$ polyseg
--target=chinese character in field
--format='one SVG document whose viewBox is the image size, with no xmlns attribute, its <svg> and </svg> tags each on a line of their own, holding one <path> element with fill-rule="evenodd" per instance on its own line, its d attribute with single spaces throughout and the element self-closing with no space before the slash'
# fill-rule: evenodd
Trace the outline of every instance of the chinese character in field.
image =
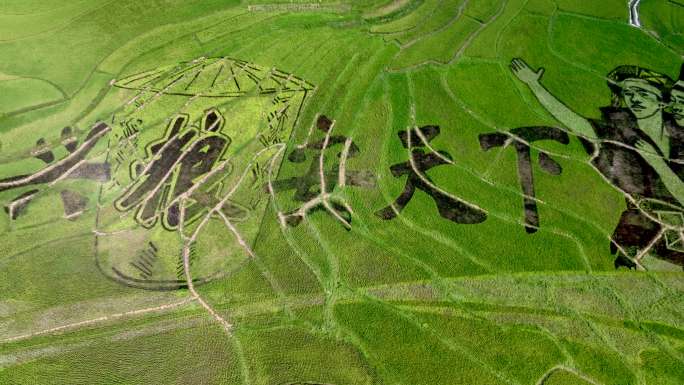
<svg viewBox="0 0 684 385">
<path fill-rule="evenodd" d="M 288 160 L 293 163 L 304 163 L 307 159 L 307 152 L 312 154 L 309 167 L 303 175 L 276 181 L 272 184 L 273 192 L 295 190 L 293 199 L 303 203 L 299 208 L 282 215 L 281 219 L 290 226 L 297 226 L 307 214 L 313 211 L 325 210 L 344 225 L 347 230 L 351 229 L 352 210 L 344 200 L 333 193 L 336 188 L 343 188 L 347 186 L 352 186 L 369 188 L 375 185 L 375 177 L 371 172 L 347 170 L 346 165 L 347 160 L 358 155 L 359 148 L 350 137 L 342 135 L 331 135 L 335 123 L 325 116 L 321 115 L 316 122 L 317 129 L 325 134 L 324 139 L 299 146 L 288 155 Z M 329 153 L 335 146 L 343 146 L 336 156 L 339 161 L 333 162 L 332 167 L 327 167 L 325 163 Z"/>
<path fill-rule="evenodd" d="M 172 120 L 163 139 L 152 144 L 147 148 L 150 161 L 135 164 L 132 171 L 136 174 L 135 181 L 117 201 L 115 206 L 122 211 L 137 210 L 136 219 L 140 224 L 148 228 L 154 226 L 159 216 L 163 218 L 162 224 L 168 229 L 176 229 L 180 221 L 180 196 L 192 190 L 191 201 L 186 207 L 186 219 L 191 222 L 205 209 L 219 202 L 219 198 L 211 193 L 211 187 L 199 191 L 195 190 L 196 184 L 208 173 L 215 168 L 230 144 L 230 138 L 221 133 L 221 128 L 224 122 L 223 118 L 218 111 L 212 109 L 206 112 L 199 130 L 191 127 L 186 128 L 190 116 L 180 115 Z M 233 217 L 240 209 L 227 204 L 223 209 L 229 217 Z"/>
<path fill-rule="evenodd" d="M 101 122 L 93 126 L 83 142 L 79 145 L 78 140 L 70 127 L 65 127 L 61 133 L 61 143 L 67 150 L 69 154 L 59 161 L 55 161 L 55 155 L 43 137 L 38 140 L 31 155 L 45 163 L 46 167 L 34 173 L 15 176 L 0 180 L 0 192 L 32 186 L 45 185 L 49 187 L 64 179 L 83 179 L 101 182 L 109 180 L 110 176 L 109 164 L 105 163 L 86 162 L 86 157 L 96 145 L 111 129 L 107 124 Z M 67 219 L 75 219 L 83 213 L 88 200 L 76 192 L 69 190 L 64 190 L 60 193 L 64 206 L 64 214 Z M 20 194 L 4 207 L 5 211 L 12 220 L 17 219 L 26 209 L 29 204 L 42 190 L 34 188 Z"/>
<path fill-rule="evenodd" d="M 482 134 L 479 137 L 481 148 L 486 151 L 495 147 L 505 147 L 512 143 L 516 150 L 518 162 L 518 174 L 523 194 L 523 202 L 525 222 L 525 229 L 529 234 L 537 231 L 540 224 L 535 194 L 530 147 L 531 143 L 543 140 L 552 140 L 566 145 L 570 142 L 567 133 L 557 128 L 540 126 L 541 127 L 524 127 L 516 128 L 506 133 L 501 132 Z M 539 155 L 539 163 L 542 169 L 552 175 L 561 175 L 562 167 L 543 150 Z"/>
<path fill-rule="evenodd" d="M 405 188 L 392 204 L 376 212 L 375 215 L 385 220 L 392 220 L 406 207 L 413 197 L 417 189 L 429 195 L 434 201 L 440 216 L 458 224 L 474 224 L 486 221 L 487 215 L 484 210 L 472 204 L 454 196 L 437 187 L 426 173 L 430 169 L 442 165 L 453 164 L 451 155 L 444 151 L 432 151 L 428 143 L 440 133 L 440 126 L 424 126 L 403 131 L 398 134 L 404 148 L 408 149 L 411 159 L 405 162 L 392 165 L 390 169 L 394 178 L 407 177 Z M 423 147 L 427 147 L 431 150 L 427 153 Z"/>
</svg>

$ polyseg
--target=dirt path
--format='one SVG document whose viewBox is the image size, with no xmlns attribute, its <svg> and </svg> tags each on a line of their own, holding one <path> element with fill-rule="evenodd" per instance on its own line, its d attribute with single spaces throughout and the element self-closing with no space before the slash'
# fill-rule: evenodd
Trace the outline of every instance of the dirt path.
<svg viewBox="0 0 684 385">
<path fill-rule="evenodd" d="M 338 184 L 340 188 L 345 187 L 346 183 L 346 163 L 349 156 L 349 152 L 352 144 L 352 138 L 347 138 L 345 142 L 343 150 L 341 154 L 340 160 L 338 180 Z"/>
<path fill-rule="evenodd" d="M 403 7 L 407 6 L 411 0 L 394 0 L 387 3 L 373 10 L 367 12 L 362 16 L 367 19 L 375 18 L 385 16 L 397 11 Z"/>
<path fill-rule="evenodd" d="M 601 383 L 585 375 L 574 369 L 564 365 L 557 365 L 550 369 L 539 379 L 535 385 L 544 385 L 547 381 L 555 372 L 560 371 L 565 371 L 571 373 L 581 379 L 592 385 L 602 385 Z"/>
<path fill-rule="evenodd" d="M 179 196 L 181 205 L 179 227 L 179 232 L 184 244 L 182 253 L 184 270 L 187 286 L 194 299 L 198 301 L 202 307 L 222 325 L 227 334 L 231 335 L 233 325 L 218 313 L 211 305 L 207 303 L 195 289 L 190 270 L 190 246 L 197 238 L 205 226 L 214 214 L 220 214 L 223 207 L 238 189 L 251 170 L 255 163 L 263 153 L 269 151 L 274 148 L 282 147 L 282 145 L 274 145 L 261 150 L 253 157 L 251 162 L 246 166 L 242 174 L 230 191 L 226 193 L 219 203 L 209 210 L 190 237 L 186 237 L 183 232 L 184 228 L 185 215 L 184 205 L 187 199 L 189 199 L 191 191 L 189 190 Z M 240 244 L 246 244 L 236 231 L 236 235 Z M 232 223 L 229 227 L 230 221 L 225 224 L 231 231 L 233 230 Z"/>
<path fill-rule="evenodd" d="M 87 320 L 64 325 L 12 337 L 0 341 L 0 343 L 8 343 L 31 338 L 42 335 L 50 334 L 65 330 L 78 328 L 112 320 L 117 319 L 154 312 L 158 312 L 179 307 L 194 300 L 194 298 L 187 298 L 178 302 L 165 304 L 154 307 L 140 309 L 103 316 Z"/>
</svg>

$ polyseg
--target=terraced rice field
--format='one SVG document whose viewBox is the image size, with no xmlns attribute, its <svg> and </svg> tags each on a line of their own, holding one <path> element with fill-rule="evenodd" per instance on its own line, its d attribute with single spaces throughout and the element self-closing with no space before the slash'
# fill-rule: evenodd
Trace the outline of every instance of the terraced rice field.
<svg viewBox="0 0 684 385">
<path fill-rule="evenodd" d="M 571 0 L 383 0 L 347 1 L 213 0 L 65 1 L 4 0 L 0 10 L 0 205 L 0 384 L 161 384 L 330 385 L 375 384 L 640 385 L 684 383 L 684 166 L 684 80 L 682 74 L 684 7 L 681 1 Z"/>
</svg>

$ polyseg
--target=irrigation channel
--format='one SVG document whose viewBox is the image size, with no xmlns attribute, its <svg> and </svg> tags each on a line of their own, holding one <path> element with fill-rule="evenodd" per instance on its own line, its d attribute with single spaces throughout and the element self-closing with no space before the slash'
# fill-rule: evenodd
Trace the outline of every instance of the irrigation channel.
<svg viewBox="0 0 684 385">
<path fill-rule="evenodd" d="M 630 22 L 629 20 L 630 25 L 634 26 L 635 27 L 641 27 L 641 24 L 639 16 L 639 7 L 641 0 L 629 0 L 629 4 Z"/>
</svg>

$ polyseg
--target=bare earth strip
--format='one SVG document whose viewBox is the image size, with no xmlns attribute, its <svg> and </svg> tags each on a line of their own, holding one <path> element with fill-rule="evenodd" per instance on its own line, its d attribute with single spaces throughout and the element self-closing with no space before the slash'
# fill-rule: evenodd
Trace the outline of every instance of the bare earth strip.
<svg viewBox="0 0 684 385">
<path fill-rule="evenodd" d="M 133 310 L 99 317 L 91 319 L 55 327 L 34 332 L 15 336 L 0 341 L 0 343 L 8 343 L 31 338 L 42 335 L 51 334 L 66 330 L 75 329 L 112 320 L 125 318 L 155 312 L 161 312 L 167 310 L 176 308 L 192 301 L 194 298 L 187 298 L 180 301 L 147 308 Z"/>
<path fill-rule="evenodd" d="M 407 5 L 412 0 L 393 0 L 393 1 L 385 5 L 364 14 L 364 18 L 372 18 L 384 16 L 388 15 L 402 8 Z"/>
<path fill-rule="evenodd" d="M 275 147 L 276 149 L 283 146 L 275 145 L 263 149 L 256 154 L 253 159 L 245 168 L 242 174 L 234 186 L 221 200 L 218 204 L 211 209 L 207 213 L 189 238 L 183 234 L 184 216 L 185 213 L 184 206 L 185 201 L 190 197 L 191 190 L 179 196 L 181 199 L 181 214 L 179 230 L 180 234 L 184 241 L 183 252 L 183 262 L 187 286 L 193 297 L 219 322 L 226 332 L 230 336 L 233 325 L 223 317 L 209 304 L 205 301 L 195 289 L 190 270 L 190 247 L 212 216 L 220 212 L 223 207 L 240 186 L 245 178 L 249 173 L 257 159 L 264 153 L 271 150 Z M 238 240 L 244 242 L 240 236 Z M 230 230 L 232 226 L 228 226 Z"/>
</svg>

